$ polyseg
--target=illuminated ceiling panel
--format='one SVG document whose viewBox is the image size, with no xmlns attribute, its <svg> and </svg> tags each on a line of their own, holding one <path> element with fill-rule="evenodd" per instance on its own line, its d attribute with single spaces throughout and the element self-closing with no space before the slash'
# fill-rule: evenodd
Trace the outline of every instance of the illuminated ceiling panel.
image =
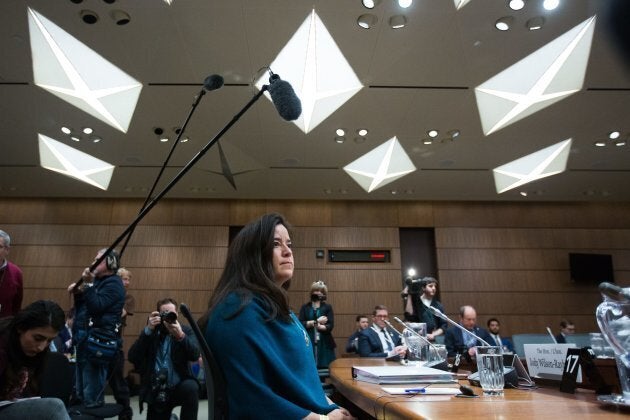
<svg viewBox="0 0 630 420">
<path fill-rule="evenodd" d="M 572 140 L 568 139 L 518 159 L 496 168 L 493 171 L 496 189 L 499 194 L 509 190 L 539 179 L 561 173 L 565 171 Z"/>
<path fill-rule="evenodd" d="M 38 133 L 38 137 L 40 160 L 40 165 L 44 168 L 54 171 L 76 179 L 104 190 L 107 190 L 115 167 L 110 164 L 46 136 Z"/>
<path fill-rule="evenodd" d="M 351 163 L 347 165 L 343 168 L 359 185 L 369 193 L 376 189 L 388 184 L 416 170 L 416 168 L 407 154 L 398 141 L 396 137 L 394 137 Z"/>
<path fill-rule="evenodd" d="M 142 87 L 140 83 L 106 60 L 94 51 L 34 10 L 29 8 L 28 13 L 30 40 L 35 84 L 108 124 L 123 132 L 127 131 Z"/>
<path fill-rule="evenodd" d="M 477 87 L 475 92 L 484 135 L 488 135 L 528 116 L 580 90 L 583 85 L 595 24 L 595 15 Z"/>
<path fill-rule="evenodd" d="M 454 0 L 454 3 L 457 10 L 461 9 L 462 8 L 468 4 L 471 0 Z"/>
<path fill-rule="evenodd" d="M 319 17 L 313 10 L 271 64 L 270 68 L 285 80 L 289 82 L 293 87 L 302 104 L 302 115 L 293 122 L 307 134 L 359 91 L 363 86 Z M 259 89 L 269 80 L 266 74 L 257 81 L 256 85 Z M 268 93 L 264 94 L 270 99 Z"/>
</svg>

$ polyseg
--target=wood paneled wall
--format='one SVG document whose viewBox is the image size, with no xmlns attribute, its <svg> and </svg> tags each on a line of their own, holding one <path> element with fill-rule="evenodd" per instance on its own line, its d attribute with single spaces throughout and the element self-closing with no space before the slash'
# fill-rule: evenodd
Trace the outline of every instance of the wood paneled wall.
<svg viewBox="0 0 630 420">
<path fill-rule="evenodd" d="M 376 304 L 387 304 L 392 315 L 401 315 L 402 269 L 400 265 L 399 227 L 427 227 L 435 229 L 439 285 L 442 301 L 448 313 L 456 318 L 459 306 L 470 303 L 478 309 L 478 324 L 485 326 L 486 319 L 495 316 L 501 320 L 504 334 L 544 332 L 546 325 L 556 330 L 561 318 L 572 318 L 579 332 L 596 331 L 594 312 L 601 299 L 596 286 L 578 286 L 569 280 L 568 253 L 573 251 L 611 253 L 613 258 L 617 283 L 630 286 L 630 203 L 462 203 L 309 201 L 264 201 L 178 200 L 165 199 L 139 224 L 125 252 L 122 263 L 134 273 L 130 290 L 136 299 L 136 314 L 129 320 L 125 335 L 126 349 L 132 343 L 158 299 L 169 296 L 188 304 L 196 316 L 201 315 L 220 275 L 227 251 L 229 226 L 242 225 L 264 213 L 274 211 L 283 213 L 292 224 L 296 270 L 289 295 L 295 311 L 307 300 L 310 283 L 320 279 L 326 282 L 336 318 L 335 336 L 340 352 L 353 329 L 356 313 L 370 313 Z M 109 199 L 95 200 L 28 199 L 0 199 L 0 227 L 12 236 L 11 260 L 23 267 L 25 282 L 25 303 L 42 298 L 56 299 L 66 310 L 71 305 L 66 289 L 92 261 L 97 250 L 111 244 L 137 215 L 142 200 Z M 316 249 L 389 249 L 392 253 L 392 263 L 339 264 L 316 258 Z"/>
</svg>

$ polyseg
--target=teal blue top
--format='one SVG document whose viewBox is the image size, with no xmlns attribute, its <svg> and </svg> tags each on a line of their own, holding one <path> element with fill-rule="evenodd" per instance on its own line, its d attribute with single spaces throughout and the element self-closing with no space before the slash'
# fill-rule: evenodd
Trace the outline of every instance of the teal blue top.
<svg viewBox="0 0 630 420">
<path fill-rule="evenodd" d="M 267 314 L 259 298 L 254 298 L 236 317 L 225 320 L 226 316 L 235 313 L 240 304 L 239 297 L 233 292 L 216 307 L 209 319 L 205 333 L 205 338 L 218 363 L 221 367 L 227 383 L 227 390 L 229 418 L 234 419 L 273 419 L 302 419 L 311 412 L 325 415 L 339 406 L 328 403 L 319 378 L 313 355 L 312 346 L 307 334 L 295 315 L 291 312 L 291 322 L 283 322 L 279 320 L 265 321 Z"/>
</svg>

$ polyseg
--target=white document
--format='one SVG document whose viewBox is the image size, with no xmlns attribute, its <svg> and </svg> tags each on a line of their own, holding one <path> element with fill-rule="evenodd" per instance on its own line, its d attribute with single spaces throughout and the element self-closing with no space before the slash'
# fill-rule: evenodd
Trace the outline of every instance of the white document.
<svg viewBox="0 0 630 420">
<path fill-rule="evenodd" d="M 383 384 L 404 383 L 452 383 L 456 382 L 455 375 L 449 372 L 423 366 L 353 366 L 353 377 L 360 381 Z"/>
</svg>

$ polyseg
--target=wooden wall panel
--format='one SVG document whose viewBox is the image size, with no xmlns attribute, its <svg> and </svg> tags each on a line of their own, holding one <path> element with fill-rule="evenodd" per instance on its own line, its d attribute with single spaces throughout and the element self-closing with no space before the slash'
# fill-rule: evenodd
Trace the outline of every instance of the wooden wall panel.
<svg viewBox="0 0 630 420">
<path fill-rule="evenodd" d="M 322 279 L 329 286 L 329 298 L 336 315 L 335 339 L 341 346 L 354 328 L 354 317 L 360 313 L 370 314 L 377 303 L 389 306 L 391 316 L 402 315 L 400 249 L 398 233 L 400 227 L 435 227 L 440 298 L 449 314 L 456 315 L 459 305 L 472 304 L 477 307 L 479 325 L 494 315 L 501 320 L 504 334 L 543 332 L 547 325 L 556 331 L 559 320 L 567 316 L 574 321 L 579 333 L 595 330 L 594 310 L 601 300 L 596 287 L 572 284 L 568 277 L 568 253 L 574 251 L 612 253 L 617 283 L 630 286 L 630 203 L 522 203 L 331 201 L 231 200 L 179 200 L 163 199 L 138 226 L 123 257 L 123 262 L 134 274 L 130 289 L 137 302 L 136 315 L 130 319 L 125 338 L 126 349 L 140 331 L 158 299 L 169 296 L 188 304 L 196 317 L 201 316 L 221 273 L 227 252 L 229 227 L 244 224 L 269 211 L 282 212 L 292 224 L 296 270 L 289 294 L 291 306 L 296 310 L 309 299 L 310 283 Z M 40 298 L 57 299 L 66 310 L 71 304 L 66 289 L 92 261 L 98 249 L 109 245 L 136 216 L 143 200 L 119 199 L 47 199 L 26 198 L 0 200 L 1 229 L 8 230 L 13 240 L 10 259 L 23 268 L 25 281 L 25 304 Z M 389 249 L 392 253 L 392 263 L 331 263 L 315 257 L 315 250 L 332 248 L 353 249 Z"/>
</svg>

